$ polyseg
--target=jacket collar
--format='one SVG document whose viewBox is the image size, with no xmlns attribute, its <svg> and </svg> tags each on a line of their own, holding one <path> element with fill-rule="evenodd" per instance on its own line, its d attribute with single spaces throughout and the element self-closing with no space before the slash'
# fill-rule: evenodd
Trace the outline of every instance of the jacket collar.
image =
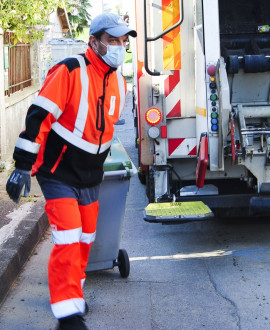
<svg viewBox="0 0 270 330">
<path fill-rule="evenodd" d="M 96 70 L 101 73 L 105 74 L 112 68 L 109 66 L 98 57 L 96 53 L 92 50 L 90 46 L 89 45 L 85 53 L 86 57 Z M 113 68 L 114 72 L 116 69 L 114 70 Z"/>
</svg>

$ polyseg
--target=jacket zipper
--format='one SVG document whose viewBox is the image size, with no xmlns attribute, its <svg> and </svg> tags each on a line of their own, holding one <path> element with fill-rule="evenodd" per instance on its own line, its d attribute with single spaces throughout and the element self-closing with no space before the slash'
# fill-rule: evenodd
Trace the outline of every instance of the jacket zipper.
<svg viewBox="0 0 270 330">
<path fill-rule="evenodd" d="M 57 168 L 63 156 L 63 155 L 65 152 L 67 148 L 67 145 L 64 145 L 60 154 L 58 158 L 57 159 L 57 160 L 51 170 L 52 175 L 53 174 Z"/>
<path fill-rule="evenodd" d="M 109 75 L 116 69 L 111 68 L 110 69 L 105 75 L 103 81 L 103 94 L 100 98 L 99 96 L 97 107 L 97 115 L 96 126 L 97 130 L 101 131 L 101 134 L 99 140 L 99 147 L 97 153 L 98 154 L 99 154 L 102 142 L 102 138 L 105 130 L 105 125 L 104 106 L 105 95 L 106 83 L 106 78 L 107 80 L 107 84 L 108 86 L 108 81 Z"/>
</svg>

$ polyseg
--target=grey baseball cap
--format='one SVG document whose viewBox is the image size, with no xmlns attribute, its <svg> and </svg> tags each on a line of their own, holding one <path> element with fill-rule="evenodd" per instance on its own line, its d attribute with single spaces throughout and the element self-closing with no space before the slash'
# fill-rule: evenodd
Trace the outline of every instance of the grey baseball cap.
<svg viewBox="0 0 270 330">
<path fill-rule="evenodd" d="M 119 37 L 128 34 L 133 37 L 137 37 L 137 33 L 136 31 L 129 28 L 124 20 L 118 15 L 111 13 L 103 13 L 103 14 L 96 16 L 92 21 L 90 25 L 90 35 L 92 35 L 101 31 L 104 31 L 111 35 L 115 37 Z"/>
</svg>

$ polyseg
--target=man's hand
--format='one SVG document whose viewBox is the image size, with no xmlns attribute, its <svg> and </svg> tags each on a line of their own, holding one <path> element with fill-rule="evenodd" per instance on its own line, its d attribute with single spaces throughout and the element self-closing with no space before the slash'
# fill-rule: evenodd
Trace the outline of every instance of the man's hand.
<svg viewBox="0 0 270 330">
<path fill-rule="evenodd" d="M 20 199 L 23 187 L 25 186 L 24 193 L 24 197 L 27 197 L 30 191 L 31 185 L 30 172 L 25 170 L 15 169 L 10 176 L 7 182 L 6 186 L 6 190 L 9 196 L 14 202 L 18 203 Z"/>
</svg>

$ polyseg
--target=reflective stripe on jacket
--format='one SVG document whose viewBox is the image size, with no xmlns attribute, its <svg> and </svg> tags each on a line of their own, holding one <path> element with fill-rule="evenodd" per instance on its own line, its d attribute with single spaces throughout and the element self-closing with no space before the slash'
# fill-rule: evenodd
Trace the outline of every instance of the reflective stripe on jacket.
<svg viewBox="0 0 270 330">
<path fill-rule="evenodd" d="M 52 176 L 66 183 L 79 187 L 87 187 L 95 185 L 101 181 L 103 173 L 103 164 L 108 153 L 113 135 L 114 127 L 124 107 L 126 91 L 126 83 L 120 72 L 110 67 L 98 58 L 89 46 L 85 54 L 77 55 L 62 61 L 49 70 L 47 77 L 39 94 L 29 109 L 26 119 L 26 129 L 20 135 L 16 143 L 14 154 L 17 168 L 29 170 L 35 162 L 33 169 L 34 173 L 38 171 L 46 176 Z"/>
</svg>

